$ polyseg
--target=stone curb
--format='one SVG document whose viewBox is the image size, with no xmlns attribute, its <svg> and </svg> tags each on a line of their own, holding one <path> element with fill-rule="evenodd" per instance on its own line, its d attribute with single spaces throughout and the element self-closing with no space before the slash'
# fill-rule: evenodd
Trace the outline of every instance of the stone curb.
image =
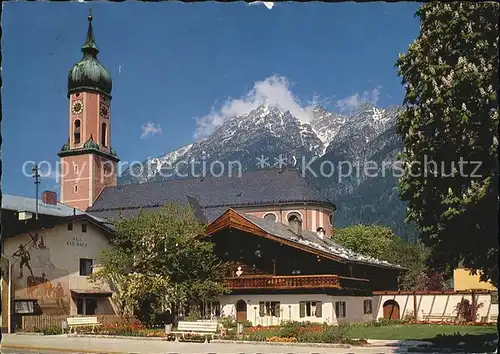
<svg viewBox="0 0 500 354">
<path fill-rule="evenodd" d="M 338 348 L 347 348 L 368 347 L 366 346 L 354 346 L 347 344 L 340 344 L 318 343 L 308 343 L 286 342 L 276 342 L 254 341 L 248 341 L 226 340 L 211 340 L 210 343 L 243 344 L 254 344 L 265 345 L 286 346 L 309 347 L 315 347 Z"/>
<path fill-rule="evenodd" d="M 281 346 L 313 347 L 343 348 L 347 348 L 358 347 L 347 344 L 340 344 L 318 343 L 275 342 L 246 341 L 230 340 L 210 340 L 210 343 L 231 344 L 259 344 Z M 168 341 L 165 337 L 150 337 L 128 336 L 99 335 L 77 334 L 67 334 L 67 337 L 103 338 L 120 339 L 144 340 L 163 341 Z M 361 347 L 369 347 L 367 346 L 358 346 Z"/>
<path fill-rule="evenodd" d="M 100 335 L 78 334 L 67 334 L 65 335 L 69 338 L 79 337 L 88 338 L 107 338 L 116 339 L 139 340 L 160 341 L 168 341 L 166 337 L 153 337 L 131 336 L 124 336 L 104 335 Z"/>
</svg>

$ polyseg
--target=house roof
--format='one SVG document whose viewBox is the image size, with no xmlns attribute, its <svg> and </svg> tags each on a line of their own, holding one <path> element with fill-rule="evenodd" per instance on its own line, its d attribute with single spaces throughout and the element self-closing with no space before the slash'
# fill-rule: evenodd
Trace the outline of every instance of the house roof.
<svg viewBox="0 0 500 354">
<path fill-rule="evenodd" d="M 25 211 L 33 213 L 37 212 L 36 211 L 36 199 L 27 197 L 7 194 L 2 194 L 2 201 L 1 206 L 3 210 L 20 211 Z M 84 214 L 84 212 L 66 205 L 58 202 L 57 204 L 53 205 L 43 203 L 42 199 L 38 199 L 38 213 L 43 215 L 64 217 L 65 216 L 69 216 L 75 214 Z"/>
<path fill-rule="evenodd" d="M 213 234 L 224 228 L 229 227 L 239 228 L 244 231 L 259 234 L 262 236 L 268 236 L 280 242 L 284 242 L 291 246 L 343 262 L 363 264 L 394 269 L 404 270 L 405 268 L 352 251 L 336 243 L 326 237 L 322 239 L 316 234 L 307 230 L 302 230 L 301 237 L 291 230 L 288 225 L 247 214 L 238 212 L 233 209 L 229 209 L 208 227 L 208 233 Z"/>
<path fill-rule="evenodd" d="M 103 231 L 108 234 L 112 234 L 114 230 L 113 226 L 109 224 L 106 220 L 100 219 L 85 213 L 80 214 L 60 217 L 48 220 L 40 220 L 26 225 L 22 224 L 18 226 L 15 233 L 12 236 L 32 231 L 36 231 L 47 227 L 51 227 L 55 225 L 68 223 L 75 221 L 86 221 L 89 223 L 94 225 L 99 228 Z"/>
<path fill-rule="evenodd" d="M 335 209 L 334 204 L 314 189 L 298 171 L 287 169 L 281 170 L 269 169 L 257 171 L 240 173 L 242 175 L 233 176 L 194 178 L 139 184 L 128 184 L 105 188 L 93 205 L 86 211 L 96 216 L 106 218 L 115 216 L 119 210 L 125 218 L 125 210 L 131 210 L 126 214 L 137 215 L 140 209 L 153 210 L 170 202 L 185 204 L 196 205 L 195 209 L 203 210 L 203 214 L 209 223 L 230 207 L 304 203 L 326 205 Z"/>
</svg>

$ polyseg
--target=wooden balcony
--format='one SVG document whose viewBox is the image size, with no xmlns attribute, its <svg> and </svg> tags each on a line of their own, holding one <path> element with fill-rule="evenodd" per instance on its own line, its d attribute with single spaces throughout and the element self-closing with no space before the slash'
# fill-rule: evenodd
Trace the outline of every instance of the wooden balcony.
<svg viewBox="0 0 500 354">
<path fill-rule="evenodd" d="M 226 278 L 228 283 L 228 288 L 232 290 L 257 289 L 295 289 L 334 288 L 340 288 L 339 277 L 336 275 L 308 275 L 286 276 L 254 275 L 256 276 L 246 276 Z"/>
</svg>

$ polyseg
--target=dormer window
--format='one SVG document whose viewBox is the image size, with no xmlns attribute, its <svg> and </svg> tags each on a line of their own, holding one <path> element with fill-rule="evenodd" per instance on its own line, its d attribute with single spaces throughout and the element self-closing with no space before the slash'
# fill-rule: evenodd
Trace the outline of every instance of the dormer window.
<svg viewBox="0 0 500 354">
<path fill-rule="evenodd" d="M 330 213 L 329 216 L 329 223 L 332 227 L 334 223 L 334 217 L 333 213 Z"/>
<path fill-rule="evenodd" d="M 290 228 L 294 233 L 300 237 L 302 237 L 302 219 L 300 214 L 296 212 L 291 212 L 293 213 L 289 213 L 287 217 Z"/>
<path fill-rule="evenodd" d="M 277 221 L 277 217 L 276 214 L 272 213 L 269 213 L 265 214 L 263 218 L 266 220 L 272 221 L 275 222 Z"/>
<path fill-rule="evenodd" d="M 296 212 L 292 212 L 288 214 L 287 219 L 289 223 L 298 222 L 302 222 L 302 219 L 300 214 Z"/>
</svg>

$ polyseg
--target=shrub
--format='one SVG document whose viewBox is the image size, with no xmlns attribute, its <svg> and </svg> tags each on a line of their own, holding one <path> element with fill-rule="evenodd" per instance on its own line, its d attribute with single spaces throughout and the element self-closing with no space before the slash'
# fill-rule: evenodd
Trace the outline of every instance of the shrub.
<svg viewBox="0 0 500 354">
<path fill-rule="evenodd" d="M 346 326 L 337 326 L 339 327 L 332 326 L 328 326 L 324 331 L 322 334 L 322 342 L 327 343 L 343 343 L 347 341 L 348 335 L 348 327 Z"/>
<path fill-rule="evenodd" d="M 483 303 L 472 305 L 467 299 L 463 299 L 455 306 L 455 311 L 458 315 L 461 320 L 467 322 L 472 322 L 476 320 L 477 318 L 478 309 L 482 307 Z M 475 312 L 475 317 L 474 315 Z"/>
<path fill-rule="evenodd" d="M 266 333 L 258 331 L 256 332 L 252 332 L 249 334 L 247 339 L 251 341 L 266 341 L 267 337 Z"/>
<path fill-rule="evenodd" d="M 46 326 L 39 329 L 35 329 L 35 332 L 39 333 L 43 333 L 45 335 L 55 335 L 62 334 L 62 329 L 60 326 L 52 325 L 48 325 L 50 326 Z"/>
<path fill-rule="evenodd" d="M 309 343 L 322 343 L 323 341 L 323 332 L 311 331 L 313 332 L 304 331 L 302 331 L 298 334 L 297 338 L 298 342 Z"/>
<path fill-rule="evenodd" d="M 281 324 L 278 331 L 280 337 L 287 337 L 285 338 L 297 337 L 297 336 L 301 329 L 305 327 L 304 323 L 300 323 L 295 321 L 286 321 Z"/>
<path fill-rule="evenodd" d="M 402 320 L 403 323 L 407 323 L 414 322 L 415 320 L 415 316 L 413 311 L 407 311 L 405 315 Z"/>
<path fill-rule="evenodd" d="M 236 322 L 235 318 L 231 316 L 221 316 L 218 321 L 219 324 L 224 328 L 230 329 L 232 328 L 236 328 L 237 325 Z"/>
</svg>

